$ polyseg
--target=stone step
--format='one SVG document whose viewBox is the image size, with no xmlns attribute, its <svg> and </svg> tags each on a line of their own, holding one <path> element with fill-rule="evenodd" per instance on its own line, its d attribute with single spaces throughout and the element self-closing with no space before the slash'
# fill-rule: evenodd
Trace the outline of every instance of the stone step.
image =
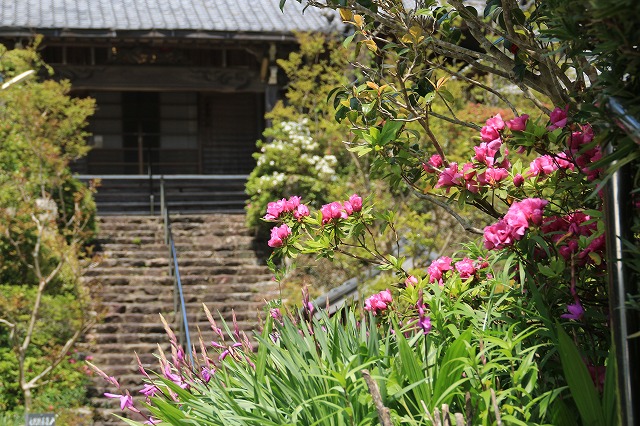
<svg viewBox="0 0 640 426">
<path fill-rule="evenodd" d="M 103 268 L 120 267 L 145 268 L 167 268 L 169 264 L 169 257 L 143 258 L 142 259 L 123 256 L 118 258 L 110 257 L 104 257 L 98 260 L 93 267 L 91 267 L 85 271 L 85 273 L 93 269 Z"/>
<path fill-rule="evenodd" d="M 143 274 L 146 276 L 169 276 L 168 263 L 159 267 L 139 266 L 99 266 L 87 269 L 84 273 L 84 277 L 91 277 L 115 275 L 122 275 Z"/>
<path fill-rule="evenodd" d="M 164 330 L 160 333 L 146 333 L 142 334 L 136 333 L 120 333 L 116 334 L 110 333 L 91 333 L 87 335 L 87 339 L 94 343 L 95 345 L 99 345 L 113 343 L 123 344 L 136 343 L 151 343 L 155 344 L 167 341 L 167 336 Z M 155 317 L 159 320 L 158 314 L 156 312 Z"/>
<path fill-rule="evenodd" d="M 203 250 L 191 250 L 190 247 L 177 247 L 180 262 L 187 261 L 190 259 L 207 259 L 211 258 L 220 259 L 250 259 L 257 260 L 256 251 L 243 249 L 231 250 L 223 248 L 218 250 L 214 250 L 209 247 Z M 168 258 L 168 249 L 165 245 L 154 251 L 149 249 L 148 245 L 143 251 L 137 246 L 134 251 L 127 247 L 122 248 L 120 247 L 109 246 L 104 248 L 100 255 L 104 259 L 114 259 L 123 258 L 131 259 L 136 261 L 157 258 Z"/>
</svg>

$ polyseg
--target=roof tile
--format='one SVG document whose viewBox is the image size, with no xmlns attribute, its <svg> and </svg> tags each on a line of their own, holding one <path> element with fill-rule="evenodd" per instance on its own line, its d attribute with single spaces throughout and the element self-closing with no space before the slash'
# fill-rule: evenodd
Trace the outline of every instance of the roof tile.
<svg viewBox="0 0 640 426">
<path fill-rule="evenodd" d="M 0 0 L 0 26 L 3 30 L 16 29 L 44 30 L 48 29 L 123 30 L 174 30 L 287 33 L 294 30 L 325 31 L 331 30 L 330 23 L 318 9 L 308 9 L 302 14 L 303 5 L 294 0 L 288 0 L 283 12 L 279 11 L 278 0 Z"/>
</svg>

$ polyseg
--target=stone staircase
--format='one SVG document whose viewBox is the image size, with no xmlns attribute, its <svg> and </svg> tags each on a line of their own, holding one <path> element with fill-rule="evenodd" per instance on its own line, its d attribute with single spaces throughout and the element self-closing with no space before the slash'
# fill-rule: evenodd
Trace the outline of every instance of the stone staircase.
<svg viewBox="0 0 640 426">
<path fill-rule="evenodd" d="M 92 286 L 92 295 L 103 312 L 101 323 L 95 326 L 87 337 L 87 353 L 93 357 L 92 362 L 108 374 L 119 379 L 122 389 L 129 389 L 132 395 L 137 394 L 143 383 L 133 352 L 138 354 L 144 366 L 156 370 L 158 364 L 154 354 L 159 343 L 165 352 L 169 349 L 167 337 L 157 314 L 162 313 L 169 322 L 174 324 L 174 282 L 169 273 L 169 251 L 165 244 L 161 218 L 157 216 L 106 216 L 101 218 L 98 242 L 98 255 L 101 260 L 88 269 L 83 278 Z M 277 292 L 268 270 L 254 249 L 254 239 L 244 225 L 243 214 L 172 215 L 172 228 L 177 251 L 192 341 L 197 343 L 197 326 L 201 329 L 206 341 L 211 338 L 210 329 L 201 304 L 206 304 L 214 315 L 218 312 L 229 322 L 234 311 L 240 327 L 246 331 L 255 329 L 259 312 L 266 300 L 277 297 Z M 110 414 L 121 414 L 118 399 L 107 399 L 101 396 L 103 392 L 118 393 L 102 379 L 96 378 L 90 391 L 92 403 L 96 409 L 95 424 L 125 424 Z"/>
</svg>

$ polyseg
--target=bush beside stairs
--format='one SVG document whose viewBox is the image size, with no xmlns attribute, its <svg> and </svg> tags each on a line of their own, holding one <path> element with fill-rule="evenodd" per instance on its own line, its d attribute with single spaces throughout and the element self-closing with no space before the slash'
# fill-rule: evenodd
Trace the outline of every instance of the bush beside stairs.
<svg viewBox="0 0 640 426">
<path fill-rule="evenodd" d="M 174 280 L 169 271 L 169 248 L 165 245 L 162 219 L 157 216 L 106 216 L 101 218 L 97 244 L 97 260 L 86 271 L 83 278 L 90 286 L 101 320 L 87 335 L 85 346 L 94 363 L 109 375 L 119 378 L 122 390 L 127 389 L 140 401 L 138 391 L 144 384 L 133 352 L 137 353 L 145 367 L 154 370 L 158 369 L 157 358 L 152 354 L 158 352 L 158 345 L 169 355 L 168 339 L 159 318 L 159 312 L 175 327 L 177 323 L 174 312 Z M 226 321 L 231 321 L 233 311 L 241 328 L 247 332 L 255 329 L 258 323 L 258 312 L 262 310 L 265 301 L 277 296 L 277 291 L 268 269 L 254 248 L 255 240 L 244 225 L 245 216 L 240 214 L 203 214 L 172 216 L 173 235 L 176 245 L 192 342 L 197 345 L 199 327 L 206 343 L 212 339 L 211 329 L 201 305 L 205 303 L 214 315 L 218 312 Z M 95 425 L 124 424 L 111 413 L 120 413 L 119 399 L 105 399 L 102 392 L 119 393 L 101 378 L 94 376 L 90 394 L 92 404 L 95 408 Z M 143 418 L 131 413 L 126 416 L 138 420 Z"/>
</svg>

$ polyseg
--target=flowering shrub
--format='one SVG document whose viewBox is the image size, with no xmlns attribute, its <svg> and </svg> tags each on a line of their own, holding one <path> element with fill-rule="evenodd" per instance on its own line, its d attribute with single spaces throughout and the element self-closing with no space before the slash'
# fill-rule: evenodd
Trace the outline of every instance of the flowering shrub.
<svg viewBox="0 0 640 426">
<path fill-rule="evenodd" d="M 367 298 L 359 317 L 351 307 L 330 318 L 309 302 L 307 292 L 298 315 L 272 305 L 255 353 L 249 338 L 234 326 L 224 334 L 207 311 L 216 340 L 209 345 L 201 341 L 192 365 L 167 326 L 173 349 L 171 361 L 160 353 L 159 378 L 141 369 L 149 384 L 139 391 L 148 396 L 150 424 L 166 421 L 224 422 L 243 419 L 247 424 L 333 422 L 375 424 L 388 416 L 393 423 L 430 424 L 441 408 L 479 425 L 491 422 L 575 424 L 579 419 L 568 414 L 573 406 L 582 418 L 615 421 L 615 409 L 611 402 L 613 372 L 607 320 L 600 199 L 586 196 L 595 172 L 577 163 L 581 155 L 593 155 L 589 125 L 573 124 L 560 108 L 556 114 L 548 121 L 521 116 L 505 122 L 499 114 L 487 120 L 470 160 L 460 168 L 439 154 L 415 165 L 422 177 L 411 184 L 480 208 L 495 219 L 481 231 L 482 244 L 471 244 L 455 255 L 435 258 L 425 271 L 405 271 L 402 256 L 381 252 L 371 229 L 394 229 L 392 215 L 376 213 L 368 200 L 354 194 L 346 200 L 330 202 L 313 211 L 299 195 L 268 203 L 263 219 L 273 225 L 269 244 L 274 250 L 270 263 L 277 278 L 283 276 L 274 259 L 309 254 L 329 258 L 339 254 L 354 257 L 395 273 L 399 277 L 397 289 L 388 288 Z M 545 173 L 523 170 L 521 153 L 538 150 L 532 164 L 547 164 Z M 137 412 L 127 391 L 106 395 L 120 400 L 123 408 Z M 574 330 L 572 339 L 564 329 Z M 100 373 L 115 385 L 116 380 Z"/>
</svg>

